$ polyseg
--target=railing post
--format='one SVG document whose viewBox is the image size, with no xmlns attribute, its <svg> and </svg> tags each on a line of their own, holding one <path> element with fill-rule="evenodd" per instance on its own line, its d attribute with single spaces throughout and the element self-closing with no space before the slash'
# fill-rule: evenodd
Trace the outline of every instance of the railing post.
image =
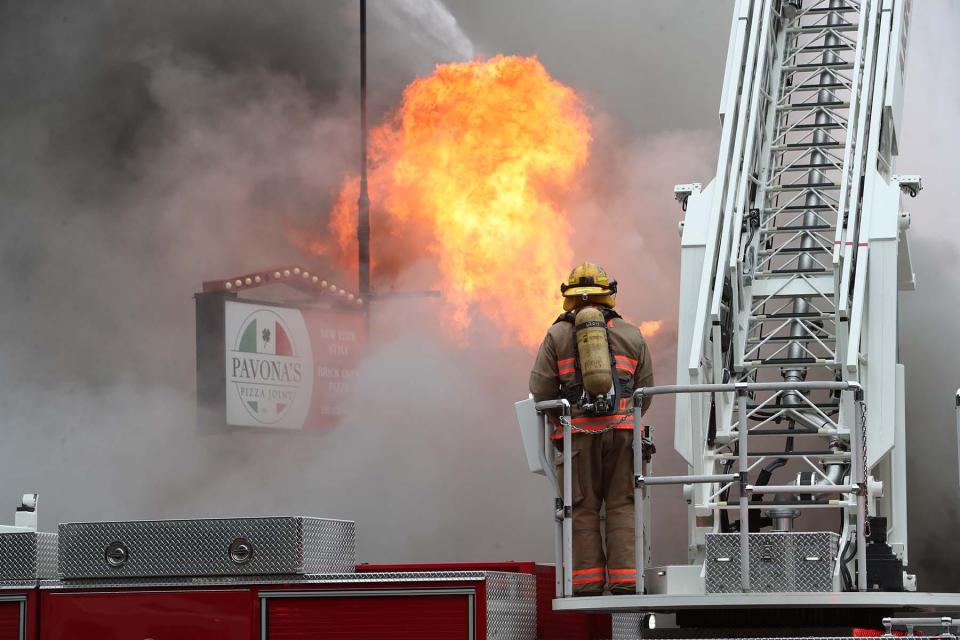
<svg viewBox="0 0 960 640">
<path fill-rule="evenodd" d="M 644 594 L 645 584 L 645 561 L 646 549 L 644 488 L 638 480 L 642 475 L 643 455 L 642 412 L 643 395 L 634 398 L 633 419 L 634 478 L 635 543 L 636 592 L 639 596 Z"/>
<path fill-rule="evenodd" d="M 563 528 L 563 500 L 554 469 L 551 468 L 549 472 L 553 474 L 553 486 L 555 490 L 552 513 L 554 522 L 555 578 L 555 598 L 561 598 L 564 594 L 564 583 Z M 551 443 L 553 432 L 552 426 L 546 414 L 541 414 L 543 418 L 543 429 L 545 441 L 544 454 L 546 464 L 553 465 L 553 460 L 547 459 L 547 446 L 556 451 Z"/>
<path fill-rule="evenodd" d="M 862 388 L 856 387 L 854 391 L 855 413 L 855 424 L 850 427 L 851 457 L 853 476 L 853 484 L 858 487 L 856 495 L 856 540 L 857 548 L 856 561 L 857 590 L 862 592 L 867 590 L 866 546 L 867 492 L 865 458 L 861 453 L 864 446 L 861 424 L 865 417 L 863 413 L 862 401 L 864 397 Z"/>
<path fill-rule="evenodd" d="M 572 444 L 571 419 L 561 420 L 563 432 L 563 450 L 562 454 L 563 470 L 563 499 L 562 526 L 564 593 L 564 597 L 573 597 L 573 576 L 572 540 L 573 518 L 572 493 Z M 564 417 L 569 419 L 569 404 L 564 409 Z"/>
<path fill-rule="evenodd" d="M 956 409 L 957 435 L 958 466 L 958 472 L 960 472 L 960 389 L 958 389 L 955 397 Z M 960 480 L 960 477 L 957 478 Z"/>
<path fill-rule="evenodd" d="M 570 403 L 565 399 L 540 401 L 534 406 L 543 417 L 544 449 L 541 453 L 545 471 L 558 494 L 554 504 L 555 536 L 554 534 L 556 570 L 556 598 L 572 596 L 572 475 L 570 453 L 572 446 L 571 423 L 570 418 L 572 413 Z M 552 435 L 545 412 L 561 410 L 561 423 L 564 449 L 561 453 L 561 462 L 563 466 L 562 478 L 556 478 L 552 470 L 546 468 L 552 464 L 548 459 L 547 451 Z"/>
<path fill-rule="evenodd" d="M 747 389 L 742 387 L 737 389 L 738 415 L 738 466 L 740 489 L 739 507 L 740 521 L 739 541 L 740 545 L 740 564 L 741 588 L 743 592 L 750 592 L 750 578 L 749 517 L 749 496 L 747 491 L 749 462 L 748 457 L 748 429 Z"/>
</svg>

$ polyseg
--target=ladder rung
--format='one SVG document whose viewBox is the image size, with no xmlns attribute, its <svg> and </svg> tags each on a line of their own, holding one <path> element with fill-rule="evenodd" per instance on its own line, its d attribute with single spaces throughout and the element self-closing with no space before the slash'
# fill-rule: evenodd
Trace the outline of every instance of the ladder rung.
<svg viewBox="0 0 960 640">
<path fill-rule="evenodd" d="M 835 227 L 825 224 L 819 225 L 791 225 L 780 227 L 776 227 L 762 230 L 762 233 L 767 234 L 793 233 L 807 231 L 820 231 L 835 230 Z"/>
<path fill-rule="evenodd" d="M 794 342 L 803 342 L 814 341 L 813 337 L 808 335 L 800 337 L 784 336 L 772 336 L 764 338 L 751 338 L 747 340 L 747 344 L 753 345 L 762 344 L 780 344 Z M 834 342 L 837 337 L 829 335 L 818 335 L 817 338 L 824 342 Z"/>
<path fill-rule="evenodd" d="M 774 404 L 768 404 L 761 407 L 764 409 L 778 410 L 782 409 L 795 408 L 803 409 L 804 408 L 809 408 L 809 405 L 802 404 L 798 405 L 787 405 L 780 403 L 776 403 Z M 819 409 L 839 409 L 839 402 L 813 402 Z M 748 403 L 748 411 L 758 408 L 759 404 L 757 403 Z"/>
<path fill-rule="evenodd" d="M 824 142 L 815 142 L 791 143 L 780 145 L 775 145 L 770 148 L 774 151 L 796 150 L 805 149 L 823 149 L 844 148 L 844 142 L 830 141 L 826 141 Z"/>
<path fill-rule="evenodd" d="M 832 499 L 828 501 L 805 501 L 799 502 L 795 501 L 783 500 L 779 501 L 775 500 L 750 503 L 750 509 L 765 509 L 772 507 L 784 506 L 799 509 L 823 510 L 828 509 L 838 509 L 851 503 L 841 500 Z M 735 511 L 740 509 L 739 503 L 735 500 L 730 502 L 724 501 L 717 501 L 715 504 L 707 503 L 708 507 L 728 511 Z"/>
<path fill-rule="evenodd" d="M 802 71 L 822 69 L 852 70 L 854 65 L 851 62 L 840 61 L 836 62 L 825 62 L 803 63 L 791 65 L 786 65 L 782 68 L 783 72 Z"/>
<path fill-rule="evenodd" d="M 805 25 L 797 27 L 791 27 L 786 30 L 789 33 L 806 33 L 830 30 L 838 32 L 843 32 L 856 31 L 858 26 L 849 22 L 835 25 L 825 24 Z"/>
<path fill-rule="evenodd" d="M 843 44 L 829 45 L 803 45 L 791 50 L 787 54 L 787 56 L 792 56 L 798 54 L 832 51 L 839 51 L 843 50 L 853 52 L 854 48 L 848 43 Z"/>
<path fill-rule="evenodd" d="M 795 87 L 788 85 L 788 89 L 793 92 L 806 91 L 816 91 L 826 89 L 834 89 L 845 88 L 848 86 L 839 82 L 834 83 L 812 84 L 806 84 Z"/>
<path fill-rule="evenodd" d="M 781 457 L 785 458 L 798 457 L 819 457 L 823 456 L 838 457 L 843 457 L 845 458 L 850 456 L 849 452 L 843 451 L 834 452 L 829 450 L 825 451 L 812 450 L 808 451 L 793 451 L 789 452 L 779 451 L 765 451 L 757 452 L 749 451 L 748 457 Z M 723 459 L 736 459 L 736 454 L 719 454 L 716 458 Z"/>
<path fill-rule="evenodd" d="M 819 108 L 832 108 L 836 107 L 843 108 L 849 108 L 849 102 L 843 101 L 829 101 L 831 102 L 803 103 L 795 103 L 788 105 L 778 106 L 777 109 L 778 112 L 806 110 L 813 110 Z"/>
<path fill-rule="evenodd" d="M 802 274 L 827 273 L 827 269 L 820 267 L 815 267 L 809 268 L 778 269 L 758 272 L 754 275 L 758 277 Z"/>
<path fill-rule="evenodd" d="M 776 312 L 768 314 L 756 314 L 750 317 L 752 321 L 776 320 L 783 319 L 833 319 L 836 313 L 830 312 Z"/>
<path fill-rule="evenodd" d="M 814 130 L 821 129 L 825 130 L 846 129 L 846 125 L 833 122 L 831 123 L 826 123 L 818 124 L 814 123 L 808 124 L 799 124 L 785 127 L 785 129 L 789 128 L 791 131 L 802 130 Z"/>
<path fill-rule="evenodd" d="M 802 171 L 813 169 L 836 170 L 839 172 L 840 168 L 830 163 L 798 163 L 776 169 L 779 171 L 785 172 Z"/>
<path fill-rule="evenodd" d="M 777 249 L 760 250 L 760 256 L 777 255 L 791 255 L 811 253 L 832 253 L 833 247 L 825 248 L 819 245 L 807 248 L 799 247 L 784 247 Z"/>
<path fill-rule="evenodd" d="M 801 16 L 832 14 L 841 15 L 851 13 L 858 13 L 859 9 L 852 7 L 821 7 L 817 8 L 812 8 L 802 11 Z"/>
<path fill-rule="evenodd" d="M 834 211 L 835 207 L 828 205 L 787 205 L 783 207 L 770 207 L 763 210 L 764 213 L 777 213 L 791 211 Z"/>
<path fill-rule="evenodd" d="M 763 210 L 764 213 L 784 213 L 788 211 L 833 211 L 837 208 L 826 204 L 789 204 L 782 207 L 769 207 Z"/>
<path fill-rule="evenodd" d="M 754 367 L 760 366 L 767 367 L 800 366 L 815 366 L 819 365 L 828 366 L 834 366 L 839 364 L 837 361 L 824 358 L 805 357 L 797 358 L 791 358 L 782 358 L 756 359 L 745 362 L 746 365 Z"/>
<path fill-rule="evenodd" d="M 823 431 L 825 432 L 815 431 L 794 430 L 786 429 L 765 429 L 763 430 L 752 430 L 747 433 L 751 436 L 817 436 L 822 437 L 836 434 L 833 429 Z"/>
<path fill-rule="evenodd" d="M 799 191 L 810 189 L 821 189 L 825 190 L 836 189 L 840 187 L 840 185 L 831 182 L 819 183 L 808 183 L 797 183 L 781 184 L 769 189 L 768 192 Z"/>
</svg>

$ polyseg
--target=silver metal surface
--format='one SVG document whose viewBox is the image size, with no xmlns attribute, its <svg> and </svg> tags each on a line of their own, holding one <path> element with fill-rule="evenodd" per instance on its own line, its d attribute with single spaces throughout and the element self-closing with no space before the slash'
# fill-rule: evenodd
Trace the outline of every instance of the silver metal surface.
<svg viewBox="0 0 960 640">
<path fill-rule="evenodd" d="M 637 594 L 645 593 L 646 530 L 645 517 L 645 488 L 643 484 L 634 482 L 635 566 L 637 573 L 635 588 Z M 643 476 L 643 444 L 641 423 L 642 419 L 642 399 L 635 396 L 633 414 L 633 442 L 634 478 Z"/>
<path fill-rule="evenodd" d="M 486 619 L 488 640 L 535 640 L 537 636 L 536 603 L 536 579 L 534 575 L 518 573 L 488 572 L 486 576 Z"/>
<path fill-rule="evenodd" d="M 568 598 L 553 600 L 553 609 L 558 611 L 665 612 L 699 609 L 719 609 L 728 610 L 761 609 L 834 608 L 878 608 L 888 610 L 948 610 L 955 611 L 960 609 L 960 593 L 894 592 L 869 592 L 821 593 L 800 592 L 796 593 L 770 593 L 730 594 L 727 598 L 716 594 L 702 595 L 626 595 Z"/>
<path fill-rule="evenodd" d="M 572 544 L 573 526 L 572 483 L 572 426 L 570 421 L 563 421 L 563 480 L 563 503 L 562 524 L 563 592 L 565 596 L 569 597 L 573 596 L 573 565 Z"/>
<path fill-rule="evenodd" d="M 855 382 L 820 381 L 814 382 L 799 381 L 797 382 L 772 382 L 750 383 L 743 382 L 716 384 L 710 383 L 700 384 L 666 385 L 639 388 L 634 391 L 634 400 L 640 399 L 645 396 L 651 396 L 669 394 L 718 393 L 742 391 L 800 391 L 831 390 L 840 391 L 861 389 L 861 385 Z"/>
<path fill-rule="evenodd" d="M 700 474 L 700 475 L 666 476 L 637 477 L 636 482 L 649 486 L 660 485 L 693 484 L 707 484 L 721 482 L 731 482 L 738 478 L 738 474 Z"/>
<path fill-rule="evenodd" d="M 72 523 L 60 524 L 59 572 L 63 580 L 222 576 L 239 575 L 273 575 L 341 572 L 352 573 L 355 565 L 355 544 L 354 523 L 350 521 L 295 517 Z M 243 565 L 231 560 L 230 547 L 237 538 L 245 538 L 254 549 L 250 560 Z M 123 563 L 116 552 L 112 564 L 107 559 L 108 548 L 116 550 L 120 544 L 127 549 L 127 560 Z"/>
<path fill-rule="evenodd" d="M 740 476 L 739 487 L 739 505 L 740 529 L 737 535 L 739 546 L 737 556 L 739 562 L 737 569 L 740 581 L 740 587 L 743 592 L 749 592 L 751 588 L 751 575 L 753 571 L 753 565 L 749 540 L 749 515 L 748 511 L 749 497 L 746 487 L 747 475 L 749 470 L 748 451 L 748 425 L 747 396 L 745 391 L 739 390 L 737 396 L 738 418 L 738 471 Z M 707 566 L 709 571 L 711 554 L 708 542 L 707 547 Z M 708 576 L 706 591 L 711 593 L 710 581 Z M 730 587 L 722 590 L 732 590 Z"/>
<path fill-rule="evenodd" d="M 754 592 L 829 592 L 833 590 L 833 573 L 835 559 L 838 552 L 839 536 L 831 532 L 792 532 L 788 533 L 749 533 L 751 587 Z M 706 539 L 706 559 L 705 584 L 707 593 L 727 593 L 739 591 L 741 586 L 740 563 L 741 555 L 740 538 L 739 534 L 707 534 Z"/>
<path fill-rule="evenodd" d="M 55 578 L 57 574 L 56 570 L 57 546 L 57 534 L 30 532 L 0 533 L 0 582 L 5 583 Z"/>
<path fill-rule="evenodd" d="M 613 640 L 641 640 L 645 615 L 640 613 L 616 613 L 612 615 L 611 627 Z"/>
<path fill-rule="evenodd" d="M 439 571 L 433 572 L 344 573 L 302 574 L 244 575 L 182 576 L 122 578 L 106 578 L 67 580 L 49 580 L 40 582 L 40 588 L 46 590 L 89 588 L 105 588 L 209 586 L 264 585 L 291 584 L 351 584 L 383 582 L 388 583 L 415 583 L 480 581 L 484 580 L 489 572 L 475 571 Z"/>
</svg>

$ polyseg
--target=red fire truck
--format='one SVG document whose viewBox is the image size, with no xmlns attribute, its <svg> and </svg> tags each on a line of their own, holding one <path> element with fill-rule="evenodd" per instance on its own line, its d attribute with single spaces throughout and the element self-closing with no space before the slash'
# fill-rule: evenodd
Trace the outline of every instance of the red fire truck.
<svg viewBox="0 0 960 640">
<path fill-rule="evenodd" d="M 505 639 L 585 640 L 614 637 L 613 616 L 551 611 L 557 581 L 553 567 L 531 562 L 372 565 L 355 563 L 354 522 L 319 518 L 279 517 L 261 518 L 71 523 L 61 524 L 57 534 L 35 532 L 19 517 L 17 525 L 0 530 L 0 640 L 269 640 L 397 638 L 404 639 Z M 27 496 L 24 502 L 35 505 L 36 498 Z"/>
</svg>

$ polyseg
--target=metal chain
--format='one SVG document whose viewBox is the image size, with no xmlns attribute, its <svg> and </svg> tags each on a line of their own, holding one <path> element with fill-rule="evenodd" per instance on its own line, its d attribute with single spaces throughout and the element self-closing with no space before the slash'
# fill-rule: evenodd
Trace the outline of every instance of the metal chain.
<svg viewBox="0 0 960 640">
<path fill-rule="evenodd" d="M 861 437 L 861 447 L 862 461 L 863 481 L 860 487 L 865 496 L 867 495 L 868 469 L 867 444 L 867 406 L 865 400 L 859 400 Z M 868 539 L 871 535 L 870 518 L 865 515 L 865 521 L 864 534 Z"/>
<path fill-rule="evenodd" d="M 594 435 L 602 434 L 615 429 L 628 421 L 632 421 L 633 417 L 631 413 L 626 415 L 622 415 L 619 420 L 602 429 L 585 429 L 572 424 L 572 421 L 568 418 L 564 416 L 558 417 L 561 425 L 570 427 L 572 432 L 577 433 L 584 433 Z"/>
</svg>

